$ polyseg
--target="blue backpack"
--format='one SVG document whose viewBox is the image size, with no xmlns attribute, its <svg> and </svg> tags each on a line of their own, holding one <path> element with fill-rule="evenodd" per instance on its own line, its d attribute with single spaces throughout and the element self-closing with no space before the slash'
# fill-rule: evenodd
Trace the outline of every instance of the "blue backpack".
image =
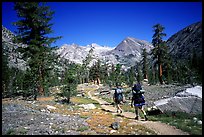
<svg viewBox="0 0 204 137">
<path fill-rule="evenodd" d="M 145 99 L 143 95 L 144 92 L 140 91 L 142 90 L 142 88 L 140 84 L 135 84 L 133 88 L 132 87 L 133 91 L 132 92 L 135 103 L 136 104 L 140 106 L 140 105 L 144 105 L 145 103 Z"/>
<path fill-rule="evenodd" d="M 123 95 L 122 94 L 123 90 L 121 88 L 117 88 L 116 90 L 115 88 L 115 97 L 117 101 L 122 101 L 123 99 Z"/>
<path fill-rule="evenodd" d="M 140 84 L 135 84 L 133 88 L 133 90 L 137 92 L 141 90 L 142 90 L 142 88 Z"/>
</svg>

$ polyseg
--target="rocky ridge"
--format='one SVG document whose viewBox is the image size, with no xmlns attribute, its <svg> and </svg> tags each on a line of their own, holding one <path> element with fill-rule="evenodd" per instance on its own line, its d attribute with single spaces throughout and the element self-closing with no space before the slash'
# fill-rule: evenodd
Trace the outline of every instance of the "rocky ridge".
<svg viewBox="0 0 204 137">
<path fill-rule="evenodd" d="M 170 48 L 170 53 L 174 59 L 188 59 L 192 56 L 193 52 L 196 52 L 196 54 L 198 57 L 202 57 L 202 23 L 201 21 L 190 25 L 179 31 L 173 35 L 167 40 L 167 44 Z"/>
</svg>

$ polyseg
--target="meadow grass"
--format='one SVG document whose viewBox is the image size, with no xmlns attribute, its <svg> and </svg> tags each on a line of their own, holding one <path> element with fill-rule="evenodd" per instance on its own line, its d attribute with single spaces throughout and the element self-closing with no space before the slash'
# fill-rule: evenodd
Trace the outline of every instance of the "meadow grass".
<svg viewBox="0 0 204 137">
<path fill-rule="evenodd" d="M 166 112 L 167 113 L 152 116 L 148 116 L 149 120 L 156 121 L 160 121 L 176 127 L 182 130 L 183 131 L 187 132 L 191 135 L 202 135 L 202 123 L 201 125 L 197 124 L 198 123 L 194 121 L 193 118 L 194 117 L 199 118 L 197 119 L 202 120 L 202 114 L 199 114 L 195 115 L 182 112 L 173 112 L 176 115 L 172 115 L 172 112 Z"/>
</svg>

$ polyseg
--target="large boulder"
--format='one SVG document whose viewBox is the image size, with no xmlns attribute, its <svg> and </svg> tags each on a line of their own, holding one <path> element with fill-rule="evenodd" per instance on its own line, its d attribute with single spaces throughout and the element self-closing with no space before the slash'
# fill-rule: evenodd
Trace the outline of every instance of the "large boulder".
<svg viewBox="0 0 204 137">
<path fill-rule="evenodd" d="M 159 100 L 154 102 L 155 106 L 161 110 L 162 112 L 169 111 L 179 111 L 189 113 L 197 114 L 201 114 L 202 112 L 202 87 L 200 86 L 195 86 L 197 87 L 187 88 L 185 91 L 177 93 L 174 97 L 172 97 L 164 99 Z"/>
</svg>

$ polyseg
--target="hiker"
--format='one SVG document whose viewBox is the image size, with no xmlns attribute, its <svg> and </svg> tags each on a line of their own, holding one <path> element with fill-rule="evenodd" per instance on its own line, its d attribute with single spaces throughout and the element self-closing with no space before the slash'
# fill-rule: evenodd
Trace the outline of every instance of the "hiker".
<svg viewBox="0 0 204 137">
<path fill-rule="evenodd" d="M 136 115 L 135 120 L 138 120 L 139 118 L 139 109 L 141 110 L 144 116 L 146 122 L 147 119 L 148 121 L 146 113 L 144 110 L 144 107 L 143 106 L 145 105 L 144 94 L 143 96 L 144 92 L 140 90 L 142 90 L 141 84 L 139 82 L 133 86 L 132 91 L 132 98 L 131 105 L 133 108 L 133 103 L 134 101 L 135 113 Z"/>
<path fill-rule="evenodd" d="M 119 111 L 119 109 L 121 114 L 122 112 L 122 108 L 121 110 L 120 104 L 123 100 L 123 91 L 122 87 L 118 84 L 116 85 L 117 87 L 115 90 L 113 97 L 113 99 L 115 103 L 117 110 L 117 114 Z"/>
</svg>

